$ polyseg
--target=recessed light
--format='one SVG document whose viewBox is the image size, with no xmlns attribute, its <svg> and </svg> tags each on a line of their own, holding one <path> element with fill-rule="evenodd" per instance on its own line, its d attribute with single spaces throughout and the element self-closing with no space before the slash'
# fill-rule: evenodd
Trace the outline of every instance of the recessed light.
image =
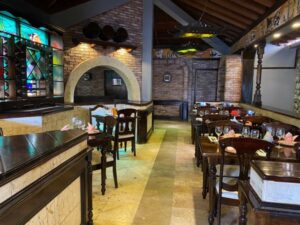
<svg viewBox="0 0 300 225">
<path fill-rule="evenodd" d="M 300 22 L 295 22 L 290 26 L 294 29 L 299 28 L 300 26 Z"/>
<path fill-rule="evenodd" d="M 277 38 L 281 37 L 281 33 L 274 33 L 273 36 L 273 38 Z"/>
<path fill-rule="evenodd" d="M 258 46 L 258 44 L 254 44 L 254 48 L 257 48 Z"/>
</svg>

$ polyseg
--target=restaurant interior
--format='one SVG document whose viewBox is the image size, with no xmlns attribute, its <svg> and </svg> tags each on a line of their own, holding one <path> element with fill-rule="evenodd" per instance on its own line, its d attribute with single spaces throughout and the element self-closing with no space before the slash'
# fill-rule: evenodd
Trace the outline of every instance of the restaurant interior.
<svg viewBox="0 0 300 225">
<path fill-rule="evenodd" d="M 0 225 L 131 225 L 297 225 L 300 221 L 300 0 L 63 0 L 1 0 L 0 5 Z"/>
</svg>

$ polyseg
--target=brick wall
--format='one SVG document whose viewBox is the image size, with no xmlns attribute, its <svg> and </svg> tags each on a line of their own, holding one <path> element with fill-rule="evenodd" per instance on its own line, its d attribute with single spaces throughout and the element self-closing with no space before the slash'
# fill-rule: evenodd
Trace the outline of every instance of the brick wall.
<svg viewBox="0 0 300 225">
<path fill-rule="evenodd" d="M 77 84 L 75 91 L 75 96 L 103 96 L 105 95 L 104 84 L 104 72 L 105 68 L 103 67 L 96 67 L 91 70 L 87 72 L 90 73 L 92 77 L 91 80 L 85 81 L 83 76 L 81 78 Z"/>
<path fill-rule="evenodd" d="M 242 78 L 242 60 L 240 55 L 227 55 L 225 61 L 226 59 L 225 78 L 225 87 L 224 100 L 227 101 L 239 102 L 241 99 Z"/>
<path fill-rule="evenodd" d="M 142 72 L 142 32 L 143 4 L 141 0 L 130 0 L 129 2 L 111 10 L 91 18 L 67 29 L 64 35 L 64 43 L 65 47 L 64 58 L 64 76 L 65 82 L 68 80 L 70 72 L 79 64 L 84 61 L 102 55 L 114 57 L 122 62 L 132 70 L 141 86 Z M 98 22 L 101 27 L 105 25 L 110 25 L 115 29 L 123 27 L 127 30 L 129 37 L 126 42 L 137 46 L 137 49 L 129 53 L 120 49 L 118 50 L 111 47 L 104 48 L 100 46 L 94 46 L 87 44 L 79 44 L 76 48 L 72 42 L 73 33 L 78 37 L 82 36 L 82 28 L 90 21 Z"/>
</svg>

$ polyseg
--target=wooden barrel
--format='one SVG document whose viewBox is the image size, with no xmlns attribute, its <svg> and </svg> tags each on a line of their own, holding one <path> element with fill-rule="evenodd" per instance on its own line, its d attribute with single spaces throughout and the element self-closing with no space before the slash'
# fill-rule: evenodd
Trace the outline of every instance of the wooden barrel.
<svg viewBox="0 0 300 225">
<path fill-rule="evenodd" d="M 99 23 L 93 22 L 88 23 L 86 26 L 83 27 L 83 33 L 85 37 L 92 39 L 97 38 L 99 36 L 101 29 L 98 24 Z"/>
<path fill-rule="evenodd" d="M 101 40 L 106 41 L 107 41 L 113 38 L 115 34 L 115 32 L 112 26 L 108 25 L 106 25 L 102 28 L 102 32 L 98 33 L 100 34 L 98 35 Z"/>
<path fill-rule="evenodd" d="M 127 30 L 121 27 L 117 29 L 113 38 L 114 41 L 119 43 L 122 42 L 126 41 L 128 39 L 128 35 Z"/>
</svg>

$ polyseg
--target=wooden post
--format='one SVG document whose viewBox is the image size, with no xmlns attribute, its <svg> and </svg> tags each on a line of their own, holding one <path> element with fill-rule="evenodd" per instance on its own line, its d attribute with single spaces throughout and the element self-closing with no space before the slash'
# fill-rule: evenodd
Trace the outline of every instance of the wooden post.
<svg viewBox="0 0 300 225">
<path fill-rule="evenodd" d="M 266 44 L 267 43 L 263 42 L 259 44 L 257 48 L 257 55 L 258 59 L 257 70 L 256 84 L 256 88 L 253 100 L 253 104 L 257 106 L 261 106 L 262 105 L 261 96 L 261 85 L 262 67 L 262 61 L 264 53 L 264 49 Z"/>
</svg>

